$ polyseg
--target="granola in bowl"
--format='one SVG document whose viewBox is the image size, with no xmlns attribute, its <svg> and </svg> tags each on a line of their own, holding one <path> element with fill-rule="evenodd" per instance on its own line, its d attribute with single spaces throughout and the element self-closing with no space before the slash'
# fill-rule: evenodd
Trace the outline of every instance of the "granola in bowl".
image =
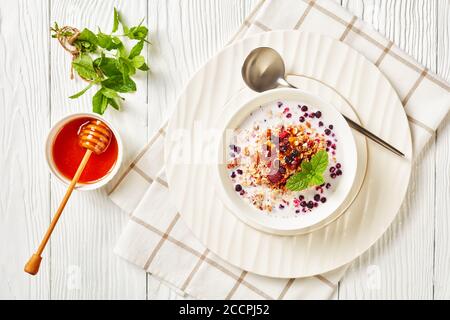
<svg viewBox="0 0 450 320">
<path fill-rule="evenodd" d="M 339 141 L 333 125 L 322 112 L 313 106 L 289 100 L 285 101 L 275 101 L 262 105 L 251 113 L 234 131 L 228 151 L 227 170 L 235 191 L 246 201 L 263 213 L 275 216 L 284 217 L 312 214 L 315 209 L 327 202 L 327 198 L 332 195 L 343 173 L 343 166 L 339 160 Z M 320 153 L 325 154 L 326 161 L 323 178 L 315 179 L 321 183 L 312 184 L 301 190 L 293 191 L 289 184 L 289 179 L 308 169 L 314 157 Z"/>
</svg>

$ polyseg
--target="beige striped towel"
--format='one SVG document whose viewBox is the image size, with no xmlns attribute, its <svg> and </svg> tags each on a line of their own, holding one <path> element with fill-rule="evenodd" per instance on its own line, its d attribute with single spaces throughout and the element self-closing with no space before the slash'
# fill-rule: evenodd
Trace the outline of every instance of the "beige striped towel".
<svg viewBox="0 0 450 320">
<path fill-rule="evenodd" d="M 192 235 L 168 199 L 168 187 L 164 176 L 163 155 L 164 125 L 135 159 L 111 191 L 110 198 L 131 216 L 115 248 L 117 254 L 176 287 L 182 292 L 197 298 L 242 299 L 262 298 L 271 299 L 326 299 L 332 295 L 347 266 L 313 277 L 294 279 L 275 279 L 256 275 L 230 265 L 213 254 Z M 295 29 L 325 34 L 348 44 L 374 62 L 391 82 L 401 99 L 408 117 L 413 138 L 414 154 L 418 154 L 448 112 L 450 105 L 450 86 L 404 53 L 394 45 L 334 2 L 329 0 L 265 0 L 258 4 L 232 40 L 233 42 L 256 33 L 280 29 Z"/>
</svg>

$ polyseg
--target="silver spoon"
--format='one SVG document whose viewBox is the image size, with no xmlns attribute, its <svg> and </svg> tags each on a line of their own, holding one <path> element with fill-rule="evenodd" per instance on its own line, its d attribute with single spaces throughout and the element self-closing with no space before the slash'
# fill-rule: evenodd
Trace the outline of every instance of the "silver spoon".
<svg viewBox="0 0 450 320">
<path fill-rule="evenodd" d="M 277 51 L 268 47 L 260 47 L 253 50 L 247 57 L 242 67 L 242 76 L 246 84 L 254 91 L 261 92 L 273 89 L 279 86 L 289 87 L 298 89 L 298 88 L 289 83 L 285 78 L 285 65 L 283 59 Z M 398 155 L 404 157 L 403 153 L 388 143 L 344 115 L 343 116 L 349 125 L 349 126 L 384 147 Z"/>
</svg>

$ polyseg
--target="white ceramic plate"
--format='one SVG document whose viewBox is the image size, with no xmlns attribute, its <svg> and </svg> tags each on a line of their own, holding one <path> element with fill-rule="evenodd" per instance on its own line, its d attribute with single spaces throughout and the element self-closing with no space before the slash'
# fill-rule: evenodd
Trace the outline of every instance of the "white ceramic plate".
<svg viewBox="0 0 450 320">
<path fill-rule="evenodd" d="M 225 125 L 221 130 L 222 136 L 218 145 L 218 164 L 217 169 L 218 179 L 219 195 L 226 206 L 240 219 L 250 225 L 262 231 L 280 235 L 292 235 L 304 233 L 315 228 L 341 208 L 347 198 L 351 196 L 350 192 L 354 183 L 357 170 L 357 161 L 356 146 L 351 129 L 337 109 L 317 96 L 298 89 L 282 88 L 258 94 L 233 112 L 227 112 L 232 116 L 227 119 L 225 113 L 223 118 Z M 337 143 L 339 160 L 346 169 L 344 174 L 335 181 L 335 188 L 327 197 L 327 201 L 307 214 L 296 215 L 295 210 L 290 207 L 283 210 L 283 215 L 275 213 L 269 214 L 261 211 L 242 199 L 234 189 L 227 167 L 228 147 L 233 141 L 227 141 L 233 138 L 232 132 L 244 121 L 261 106 L 276 101 L 291 101 L 301 105 L 306 105 L 322 112 L 321 120 L 328 124 L 332 123 L 334 127 L 334 132 L 340 137 Z"/>
<path fill-rule="evenodd" d="M 170 121 L 165 142 L 165 155 L 167 175 L 173 202 L 192 231 L 208 248 L 230 263 L 249 271 L 263 275 L 288 278 L 311 276 L 329 271 L 351 261 L 365 251 L 383 234 L 398 212 L 407 188 L 411 167 L 411 138 L 407 119 L 399 99 L 387 80 L 374 65 L 345 44 L 324 36 L 293 31 L 279 31 L 260 34 L 237 43 L 224 49 L 195 74 L 179 98 L 176 111 Z M 200 146 L 209 146 L 214 149 L 214 139 L 208 139 L 215 134 L 195 135 L 200 126 L 204 132 L 217 132 L 224 106 L 245 87 L 240 75 L 241 65 L 248 53 L 257 46 L 270 46 L 280 52 L 286 62 L 288 73 L 301 75 L 318 80 L 325 86 L 336 89 L 351 106 L 357 109 L 358 117 L 363 125 L 404 152 L 407 158 L 401 158 L 371 142 L 367 143 L 368 155 L 366 176 L 360 191 L 345 213 L 328 225 L 308 234 L 293 236 L 280 236 L 268 234 L 255 229 L 238 219 L 220 199 L 218 191 L 210 181 L 214 166 L 213 157 L 208 158 L 208 148 L 196 149 Z M 179 158 L 180 139 L 186 151 L 181 161 L 173 161 Z M 208 143 L 198 144 L 199 139 L 205 139 Z M 192 156 L 201 161 L 193 161 Z M 186 155 L 191 157 L 186 162 Z"/>
</svg>

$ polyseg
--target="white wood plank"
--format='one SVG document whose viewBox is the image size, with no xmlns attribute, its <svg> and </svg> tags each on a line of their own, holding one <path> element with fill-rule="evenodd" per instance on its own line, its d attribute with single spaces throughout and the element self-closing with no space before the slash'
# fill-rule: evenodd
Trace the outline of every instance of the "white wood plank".
<svg viewBox="0 0 450 320">
<path fill-rule="evenodd" d="M 49 197 L 49 177 L 44 158 L 43 144 L 49 125 L 49 117 L 48 106 L 49 102 L 48 87 L 49 68 L 48 57 L 49 36 L 48 25 L 48 2 L 44 0 L 38 1 L 3 1 L 0 6 L 0 137 L 1 144 L 0 171 L 2 182 L 0 200 L 0 299 L 47 299 L 50 295 L 50 262 L 48 252 L 45 256 L 39 276 L 33 277 L 23 272 L 24 264 L 36 249 L 41 236 L 49 221 L 50 204 Z"/>
<path fill-rule="evenodd" d="M 435 206 L 436 210 L 435 235 L 435 274 L 434 299 L 450 299 L 450 215 L 450 114 L 446 119 L 438 130 L 436 141 L 436 187 Z M 448 81 L 450 81 L 450 1 L 438 1 L 438 54 L 437 67 L 438 73 Z"/>
<path fill-rule="evenodd" d="M 339 299 L 428 299 L 433 297 L 433 265 L 435 170 L 435 147 L 432 142 L 417 160 L 414 166 L 409 189 L 402 208 L 396 220 L 383 237 L 365 254 L 355 261 L 344 279 L 340 282 Z M 436 45 L 437 31 L 436 6 L 438 1 L 426 0 L 404 1 L 384 0 L 380 1 L 358 0 L 344 0 L 343 5 L 368 22 L 398 45 L 432 70 L 436 71 Z"/>
<path fill-rule="evenodd" d="M 149 134 L 160 128 L 161 121 L 167 117 L 174 106 L 178 95 L 188 80 L 198 68 L 202 65 L 215 53 L 223 47 L 239 28 L 242 22 L 257 1 L 224 0 L 191 0 L 187 1 L 171 0 L 149 0 L 148 14 L 150 30 L 154 31 L 152 38 L 152 45 L 150 49 L 150 63 L 152 72 L 149 78 Z M 149 276 L 148 287 L 148 297 L 159 299 L 172 298 L 178 295 L 165 285 L 155 285 L 156 280 Z"/>
<path fill-rule="evenodd" d="M 111 252 L 119 236 L 127 218 L 107 197 L 105 189 L 97 191 L 85 192 L 74 192 L 51 239 L 52 278 L 52 298 L 57 299 L 145 299 L 146 293 L 145 273 L 122 260 Z M 146 0 L 132 1 L 78 1 L 52 1 L 51 12 L 51 21 L 57 21 L 61 26 L 66 24 L 81 28 L 88 27 L 95 31 L 99 25 L 105 32 L 111 30 L 114 4 L 119 8 L 127 22 L 137 24 L 141 18 L 146 17 L 147 5 Z M 71 100 L 67 97 L 86 85 L 81 80 L 69 81 L 70 58 L 55 40 L 51 43 L 51 99 L 52 103 L 51 116 L 52 123 L 69 113 L 91 110 L 91 98 L 95 90 L 76 100 Z M 105 114 L 118 128 L 130 130 L 131 135 L 124 137 L 125 146 L 134 148 L 132 143 L 142 146 L 147 139 L 147 110 L 138 109 L 137 105 L 129 104 L 124 112 L 117 112 L 111 109 Z M 51 180 L 52 210 L 56 209 L 65 191 L 65 187 L 53 177 Z M 147 101 L 146 76 L 141 76 L 137 84 L 139 89 L 133 98 Z"/>
<path fill-rule="evenodd" d="M 168 117 L 175 104 L 178 95 L 188 80 L 198 68 L 202 65 L 215 53 L 224 46 L 240 26 L 245 17 L 250 11 L 256 0 L 249 1 L 233 0 L 226 1 L 190 0 L 186 1 L 172 0 L 149 0 L 148 14 L 150 30 L 154 31 L 151 38 L 152 44 L 149 49 L 150 53 L 150 63 L 152 71 L 149 78 L 149 134 L 158 129 L 163 119 Z"/>
</svg>

